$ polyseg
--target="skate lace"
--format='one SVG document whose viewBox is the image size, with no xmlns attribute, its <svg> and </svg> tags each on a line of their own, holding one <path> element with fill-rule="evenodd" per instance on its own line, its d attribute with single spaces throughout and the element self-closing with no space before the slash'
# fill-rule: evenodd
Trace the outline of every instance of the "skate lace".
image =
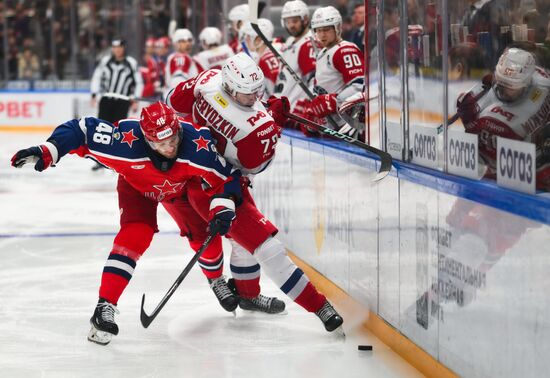
<svg viewBox="0 0 550 378">
<path fill-rule="evenodd" d="M 223 275 L 211 282 L 211 287 L 216 296 L 217 297 L 222 300 L 226 298 L 234 295 L 233 293 L 228 286 Z"/>
<path fill-rule="evenodd" d="M 265 295 L 260 294 L 258 297 L 251 299 L 251 302 L 255 304 L 257 306 L 264 309 L 269 309 L 273 298 L 264 296 Z"/>
<path fill-rule="evenodd" d="M 114 323 L 114 317 L 115 313 L 119 315 L 119 312 L 116 307 L 110 303 L 102 303 L 97 305 L 100 307 L 101 318 L 105 321 L 110 323 Z"/>
<path fill-rule="evenodd" d="M 332 307 L 328 302 L 326 302 L 321 309 L 316 312 L 317 316 L 324 322 L 326 322 L 329 318 L 335 314 L 335 310 Z"/>
</svg>

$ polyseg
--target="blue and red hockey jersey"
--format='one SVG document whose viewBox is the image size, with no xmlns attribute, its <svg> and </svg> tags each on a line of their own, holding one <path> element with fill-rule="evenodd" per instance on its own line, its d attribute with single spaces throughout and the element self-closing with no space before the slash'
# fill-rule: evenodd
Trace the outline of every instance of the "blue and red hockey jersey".
<svg viewBox="0 0 550 378">
<path fill-rule="evenodd" d="M 69 153 L 91 158 L 122 175 L 128 183 L 146 197 L 159 202 L 181 196 L 185 192 L 188 181 L 193 180 L 200 181 L 205 190 L 211 194 L 225 193 L 240 198 L 240 190 L 239 183 L 240 171 L 236 170 L 217 153 L 209 129 L 197 126 L 191 122 L 180 120 L 182 132 L 180 145 L 176 159 L 164 159 L 153 152 L 146 141 L 137 119 L 125 119 L 114 124 L 92 117 L 71 120 L 57 127 L 48 140 L 57 146 L 59 158 Z"/>
</svg>

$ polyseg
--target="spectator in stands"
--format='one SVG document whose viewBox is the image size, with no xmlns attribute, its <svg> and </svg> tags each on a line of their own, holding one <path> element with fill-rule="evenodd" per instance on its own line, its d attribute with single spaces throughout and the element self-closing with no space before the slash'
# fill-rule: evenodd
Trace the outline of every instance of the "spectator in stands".
<svg viewBox="0 0 550 378">
<path fill-rule="evenodd" d="M 27 47 L 19 54 L 18 61 L 18 79 L 23 80 L 36 80 L 40 78 L 40 68 L 39 61 L 37 56 L 31 49 Z"/>
<path fill-rule="evenodd" d="M 488 59 L 492 65 L 495 64 L 499 54 L 505 47 L 500 45 L 499 39 L 501 26 L 510 26 L 511 24 L 509 9 L 507 8 L 508 2 L 499 0 L 486 0 L 482 1 L 474 0 L 469 0 L 469 4 L 462 19 L 462 25 L 467 26 L 470 36 L 465 40 L 477 41 L 481 32 L 488 32 L 488 40 L 482 44 Z"/>
<path fill-rule="evenodd" d="M 365 27 L 364 23 L 365 15 L 365 7 L 364 3 L 357 3 L 354 7 L 352 17 L 351 19 L 352 29 L 342 38 L 355 44 L 359 47 L 362 52 L 364 52 L 364 39 Z"/>
<path fill-rule="evenodd" d="M 482 49 L 477 44 L 469 42 L 457 44 L 450 49 L 449 54 L 449 72 L 448 79 L 454 81 L 465 80 L 473 78 L 481 78 L 486 73 L 486 58 Z"/>
</svg>

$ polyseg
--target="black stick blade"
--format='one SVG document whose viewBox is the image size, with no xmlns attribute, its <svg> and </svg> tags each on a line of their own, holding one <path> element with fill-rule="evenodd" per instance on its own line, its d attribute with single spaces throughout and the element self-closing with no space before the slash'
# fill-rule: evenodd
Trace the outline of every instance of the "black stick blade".
<svg viewBox="0 0 550 378">
<path fill-rule="evenodd" d="M 144 309 L 145 295 L 146 294 L 143 294 L 141 303 L 141 307 L 140 320 L 143 327 L 146 328 L 150 325 L 153 320 L 154 320 L 155 316 L 151 316 L 147 315 Z"/>
</svg>

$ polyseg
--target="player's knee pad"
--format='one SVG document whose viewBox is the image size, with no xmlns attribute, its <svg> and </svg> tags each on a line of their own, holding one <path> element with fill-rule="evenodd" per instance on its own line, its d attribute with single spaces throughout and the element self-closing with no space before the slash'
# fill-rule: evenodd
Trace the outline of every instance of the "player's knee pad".
<svg viewBox="0 0 550 378">
<path fill-rule="evenodd" d="M 135 261 L 137 261 L 150 245 L 155 231 L 151 226 L 143 223 L 126 223 L 128 224 L 123 224 L 114 241 L 113 249 L 112 253 L 126 256 Z"/>
<path fill-rule="evenodd" d="M 258 262 L 267 275 L 276 283 L 285 294 L 294 299 L 301 293 L 309 282 L 308 278 L 304 274 L 302 270 L 296 266 L 288 256 L 282 243 L 278 240 L 274 238 L 269 238 L 257 248 L 254 254 Z"/>
<path fill-rule="evenodd" d="M 231 238 L 232 251 L 230 261 L 230 267 L 232 274 L 233 278 L 237 280 L 250 280 L 258 278 L 260 275 L 260 266 L 254 256 L 242 246 L 232 239 Z"/>
</svg>

